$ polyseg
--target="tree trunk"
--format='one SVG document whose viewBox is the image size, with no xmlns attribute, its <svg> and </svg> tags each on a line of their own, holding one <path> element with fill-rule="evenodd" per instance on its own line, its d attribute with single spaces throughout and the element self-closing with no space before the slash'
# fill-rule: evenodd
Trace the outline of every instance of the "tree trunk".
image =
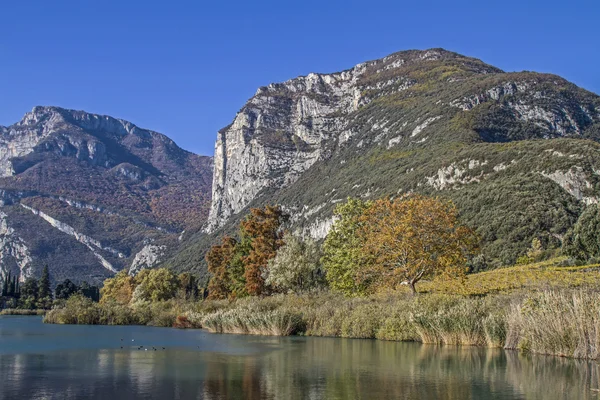
<svg viewBox="0 0 600 400">
<path fill-rule="evenodd" d="M 409 280 L 408 285 L 411 290 L 411 295 L 416 297 L 417 293 L 415 286 L 416 282 L 412 281 L 410 281 Z"/>
</svg>

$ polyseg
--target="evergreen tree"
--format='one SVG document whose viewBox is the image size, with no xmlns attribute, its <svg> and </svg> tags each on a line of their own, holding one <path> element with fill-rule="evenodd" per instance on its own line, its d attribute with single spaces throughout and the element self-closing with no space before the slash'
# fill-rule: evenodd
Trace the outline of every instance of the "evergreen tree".
<svg viewBox="0 0 600 400">
<path fill-rule="evenodd" d="M 16 297 L 16 276 L 13 276 L 9 287 L 9 296 L 14 297 Z"/>
<path fill-rule="evenodd" d="M 42 271 L 42 275 L 39 281 L 38 286 L 38 295 L 37 304 L 40 309 L 47 309 L 51 308 L 52 302 L 52 295 L 51 291 L 49 273 L 47 264 Z"/>
<path fill-rule="evenodd" d="M 28 309 L 33 309 L 37 307 L 39 289 L 37 280 L 32 278 L 28 278 L 23 284 L 20 290 L 20 299 L 19 301 L 20 307 Z"/>
<path fill-rule="evenodd" d="M 97 286 L 89 285 L 89 283 L 85 281 L 83 281 L 80 286 L 79 291 L 82 295 L 90 299 L 95 302 L 99 302 L 100 298 L 100 290 Z"/>
<path fill-rule="evenodd" d="M 10 271 L 5 275 L 3 279 L 2 286 L 1 296 L 8 296 L 9 288 Z"/>
<path fill-rule="evenodd" d="M 61 299 L 65 300 L 75 294 L 79 291 L 79 287 L 68 279 L 57 285 L 55 289 L 55 299 Z"/>
</svg>

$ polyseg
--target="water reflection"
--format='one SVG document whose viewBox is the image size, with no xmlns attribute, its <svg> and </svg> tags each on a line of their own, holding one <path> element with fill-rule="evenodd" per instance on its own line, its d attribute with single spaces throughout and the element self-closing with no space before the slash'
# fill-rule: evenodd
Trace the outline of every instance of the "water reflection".
<svg viewBox="0 0 600 400">
<path fill-rule="evenodd" d="M 594 363 L 547 357 L 529 357 L 496 349 L 423 346 L 418 344 L 323 338 L 265 338 L 206 334 L 196 331 L 180 331 L 139 327 L 65 327 L 81 331 L 71 339 L 72 349 L 55 349 L 53 327 L 30 324 L 25 327 L 14 324 L 13 331 L 0 319 L 0 400 L 9 399 L 83 398 L 112 400 L 136 398 L 187 399 L 522 399 L 596 399 L 598 393 L 592 390 L 598 387 L 598 366 Z M 126 335 L 145 341 L 150 350 L 138 350 L 133 345 L 120 350 L 119 338 Z M 31 336 L 31 329 L 39 329 L 44 333 L 28 348 L 20 341 Z"/>
</svg>

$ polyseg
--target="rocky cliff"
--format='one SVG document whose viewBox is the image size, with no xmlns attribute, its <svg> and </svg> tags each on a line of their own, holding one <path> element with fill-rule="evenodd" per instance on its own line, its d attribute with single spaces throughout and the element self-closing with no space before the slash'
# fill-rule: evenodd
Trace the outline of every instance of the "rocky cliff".
<svg viewBox="0 0 600 400">
<path fill-rule="evenodd" d="M 124 268 L 134 271 L 154 265 L 177 247 L 182 230 L 197 230 L 206 221 L 212 176 L 212 158 L 198 156 L 183 150 L 167 137 L 159 133 L 140 128 L 129 122 L 111 117 L 53 107 L 36 107 L 19 122 L 9 127 L 0 127 L 0 274 L 10 270 L 24 278 L 40 271 L 44 264 L 48 264 L 54 281 L 65 279 L 99 281 Z"/>
<path fill-rule="evenodd" d="M 500 262 L 511 262 L 526 250 L 534 237 L 543 236 L 548 247 L 560 247 L 560 238 L 585 205 L 600 199 L 599 175 L 600 167 L 600 98 L 555 75 L 530 72 L 506 73 L 481 61 L 441 49 L 403 51 L 378 60 L 363 63 L 343 72 L 327 74 L 313 73 L 259 89 L 237 114 L 231 124 L 219 132 L 215 146 L 212 202 L 206 231 L 214 233 L 251 207 L 267 203 L 280 203 L 292 214 L 292 230 L 322 238 L 331 226 L 333 207 L 348 196 L 359 196 L 366 199 L 412 191 L 439 194 L 453 199 L 461 209 L 464 218 L 477 227 L 489 257 Z M 514 209 L 517 205 L 536 208 L 530 211 Z"/>
</svg>

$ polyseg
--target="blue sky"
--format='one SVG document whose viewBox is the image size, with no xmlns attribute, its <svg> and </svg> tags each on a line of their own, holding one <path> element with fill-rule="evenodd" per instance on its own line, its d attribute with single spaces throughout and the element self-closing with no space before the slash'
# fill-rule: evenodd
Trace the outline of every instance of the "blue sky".
<svg viewBox="0 0 600 400">
<path fill-rule="evenodd" d="M 558 74 L 593 92 L 600 93 L 600 2 L 591 0 L 567 1 L 418 1 L 264 1 L 193 1 L 32 0 L 28 1 L 1 1 L 0 9 L 0 125 L 11 125 L 35 105 L 54 105 L 124 118 L 142 127 L 165 133 L 186 149 L 202 154 L 212 154 L 216 131 L 231 122 L 236 113 L 260 86 L 313 72 L 332 72 L 349 68 L 360 62 L 381 57 L 399 50 L 441 47 L 480 59 L 508 71 L 531 70 Z"/>
</svg>

